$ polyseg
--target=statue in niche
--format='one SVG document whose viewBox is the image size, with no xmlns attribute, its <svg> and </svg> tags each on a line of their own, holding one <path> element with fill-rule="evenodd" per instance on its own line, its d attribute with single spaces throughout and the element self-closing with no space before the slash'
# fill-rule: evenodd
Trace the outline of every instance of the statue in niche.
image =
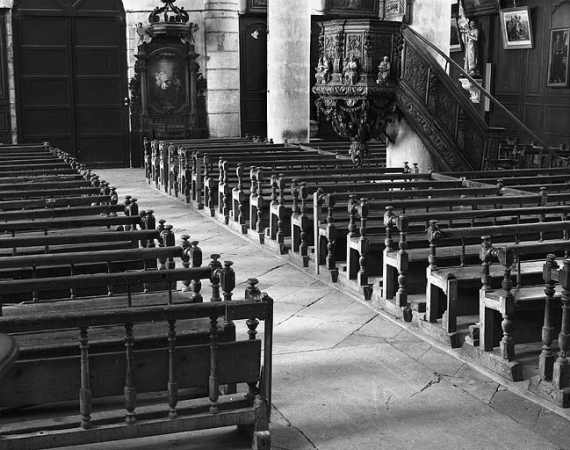
<svg viewBox="0 0 570 450">
<path fill-rule="evenodd" d="M 391 66 L 388 56 L 384 56 L 378 67 L 378 76 L 377 81 L 376 79 L 377 84 L 383 85 L 386 84 L 390 74 Z"/>
<path fill-rule="evenodd" d="M 317 67 L 315 77 L 318 84 L 329 83 L 330 79 L 331 61 L 326 57 L 328 56 L 324 55 L 319 59 L 319 63 Z"/>
<path fill-rule="evenodd" d="M 464 70 L 472 77 L 479 78 L 481 77 L 478 66 L 478 41 L 479 33 L 475 21 L 471 20 L 466 24 L 463 24 L 462 29 L 463 40 L 465 45 L 465 61 Z"/>
<path fill-rule="evenodd" d="M 358 60 L 353 53 L 351 54 L 348 60 L 345 65 L 343 73 L 343 79 L 345 84 L 353 85 L 357 83 L 359 79 L 359 75 L 358 70 L 359 69 Z"/>
</svg>

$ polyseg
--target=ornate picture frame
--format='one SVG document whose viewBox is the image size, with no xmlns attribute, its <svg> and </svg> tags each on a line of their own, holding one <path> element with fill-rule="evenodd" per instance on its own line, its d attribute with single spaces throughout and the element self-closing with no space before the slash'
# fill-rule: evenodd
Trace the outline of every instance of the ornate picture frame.
<svg viewBox="0 0 570 450">
<path fill-rule="evenodd" d="M 267 11 L 268 1 L 270 0 L 248 0 L 248 10 L 254 12 L 265 12 Z"/>
<path fill-rule="evenodd" d="M 569 81 L 570 75 L 569 71 L 570 41 L 570 28 L 558 28 L 550 30 L 549 53 L 547 83 L 547 87 L 558 87 L 565 88 L 569 86 Z"/>
<path fill-rule="evenodd" d="M 460 31 L 458 23 L 457 17 L 451 16 L 451 24 L 450 47 L 450 52 L 456 52 L 463 51 L 463 42 Z"/>
<path fill-rule="evenodd" d="M 470 18 L 478 16 L 487 15 L 497 14 L 499 10 L 499 0 L 461 0 L 462 2 L 465 16 Z"/>
<path fill-rule="evenodd" d="M 369 16 L 378 17 L 379 5 L 379 0 L 327 0 L 327 7 L 326 9 L 327 13 L 332 14 L 358 16 Z"/>
<path fill-rule="evenodd" d="M 500 10 L 500 25 L 504 49 L 529 49 L 534 47 L 534 43 L 531 16 L 529 6 L 519 7 L 504 9 Z"/>
</svg>

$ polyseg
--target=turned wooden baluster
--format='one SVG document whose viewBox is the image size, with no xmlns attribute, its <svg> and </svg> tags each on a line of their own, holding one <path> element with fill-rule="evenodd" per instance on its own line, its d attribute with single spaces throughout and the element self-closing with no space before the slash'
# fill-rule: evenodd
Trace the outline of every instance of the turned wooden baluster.
<svg viewBox="0 0 570 450">
<path fill-rule="evenodd" d="M 199 241 L 191 241 L 191 247 L 189 251 L 190 261 L 190 267 L 195 268 L 201 267 L 203 261 L 202 256 L 202 250 L 198 247 Z M 199 303 L 203 302 L 203 297 L 200 292 L 202 286 L 200 278 L 194 278 L 191 282 L 192 299 L 193 303 Z"/>
<path fill-rule="evenodd" d="M 181 238 L 182 256 L 181 256 L 183 268 L 190 268 L 190 253 L 191 245 L 189 241 L 190 237 L 189 235 L 182 235 Z M 191 284 L 190 279 L 186 279 L 182 281 L 183 286 L 182 291 L 184 292 L 188 292 L 191 290 L 190 285 Z"/>
<path fill-rule="evenodd" d="M 276 181 L 277 187 L 279 191 L 278 204 L 279 202 L 279 212 L 277 224 L 277 228 L 276 239 L 279 244 L 283 244 L 285 240 L 285 236 L 284 223 L 283 217 L 285 213 L 285 199 L 284 195 L 285 189 L 285 181 L 281 173 L 279 177 Z"/>
<path fill-rule="evenodd" d="M 278 197 L 278 203 L 280 206 L 284 206 L 285 202 L 285 191 L 286 185 L 285 174 L 281 173 L 279 173 L 278 180 L 277 179 Z"/>
<path fill-rule="evenodd" d="M 145 136 L 143 139 L 144 158 L 145 178 L 150 185 L 152 173 L 151 168 L 152 154 L 151 147 L 149 139 Z"/>
<path fill-rule="evenodd" d="M 160 160 L 159 148 L 159 144 L 158 140 L 154 139 L 151 144 L 152 148 L 153 162 L 153 180 L 155 184 L 155 188 L 158 188 L 159 182 Z"/>
<path fill-rule="evenodd" d="M 259 280 L 255 278 L 250 278 L 246 280 L 246 281 L 248 285 L 246 289 L 245 290 L 245 299 L 248 300 L 254 300 L 256 301 L 261 299 L 261 292 L 257 286 L 259 282 Z"/>
<path fill-rule="evenodd" d="M 349 237 L 354 237 L 357 235 L 356 218 L 357 211 L 358 205 L 357 195 L 349 195 L 348 207 L 349 219 L 349 223 L 348 227 Z"/>
<path fill-rule="evenodd" d="M 299 202 L 298 201 L 299 199 L 298 180 L 294 178 L 291 182 L 292 207 L 292 211 L 293 215 L 297 215 L 300 214 Z"/>
<path fill-rule="evenodd" d="M 175 235 L 173 231 L 173 225 L 165 225 L 165 230 L 163 233 L 163 241 L 165 247 L 174 247 L 176 244 L 175 239 Z M 166 262 L 166 269 L 174 269 L 176 265 L 173 256 L 168 256 Z"/>
<path fill-rule="evenodd" d="M 258 167 L 256 166 L 251 166 L 250 169 L 250 196 L 256 196 L 257 194 L 257 175 Z"/>
<path fill-rule="evenodd" d="M 212 291 L 211 302 L 216 302 L 221 301 L 220 290 L 220 283 L 219 272 L 222 267 L 222 263 L 218 261 L 221 255 L 217 254 L 212 254 L 211 257 L 212 260 L 209 265 L 212 274 L 211 279 Z"/>
<path fill-rule="evenodd" d="M 152 230 L 157 229 L 156 221 L 156 217 L 154 215 L 154 210 L 148 210 L 146 213 L 146 225 L 148 230 Z M 148 247 L 155 247 L 156 245 L 153 238 L 152 238 L 148 240 Z"/>
<path fill-rule="evenodd" d="M 234 264 L 232 261 L 226 260 L 224 262 L 224 266 L 219 275 L 220 279 L 220 284 L 223 294 L 223 301 L 231 301 L 232 297 L 232 292 L 235 287 L 235 273 L 231 266 Z"/>
<path fill-rule="evenodd" d="M 334 195 L 330 194 L 327 197 L 327 223 L 328 235 L 326 263 L 326 267 L 331 270 L 335 270 L 336 266 L 335 250 L 336 238 L 335 233 L 332 232 L 334 225 L 333 223 L 334 221 L 333 215 L 336 202 Z M 318 239 L 318 236 L 315 236 L 315 239 Z"/>
<path fill-rule="evenodd" d="M 409 266 L 409 261 L 407 252 L 406 252 L 408 245 L 406 241 L 408 229 L 408 217 L 402 215 L 397 218 L 396 225 L 400 231 L 399 239 L 398 266 L 398 270 L 399 274 L 398 279 L 398 290 L 396 294 L 396 301 L 399 306 L 403 308 L 404 318 L 408 322 L 412 320 L 412 312 L 408 302 L 408 296 L 406 288 L 407 277 L 405 275 Z"/>
<path fill-rule="evenodd" d="M 278 176 L 272 173 L 271 178 L 271 205 L 277 205 L 278 203 Z"/>
<path fill-rule="evenodd" d="M 441 237 L 441 232 L 437 224 L 437 220 L 430 220 L 429 227 L 427 233 L 430 249 L 430 253 L 428 257 L 428 261 L 430 270 L 433 271 L 437 268 L 437 257 L 436 255 L 437 243 Z"/>
<path fill-rule="evenodd" d="M 175 419 L 178 415 L 176 408 L 178 401 L 178 385 L 176 377 L 176 329 L 175 331 L 176 320 L 169 320 L 168 343 L 169 343 L 168 370 L 169 371 L 167 387 L 167 398 L 169 409 L 168 417 L 171 419 Z"/>
<path fill-rule="evenodd" d="M 513 318 L 515 311 L 515 299 L 512 291 L 511 270 L 514 260 L 514 256 L 513 251 L 499 251 L 499 260 L 503 267 L 503 273 L 502 288 L 505 292 L 504 310 L 502 317 L 501 327 L 503 332 L 503 336 L 500 343 L 500 352 L 503 359 L 510 361 L 514 360 L 515 352 L 515 344 L 512 336 Z"/>
<path fill-rule="evenodd" d="M 248 329 L 248 340 L 252 341 L 256 340 L 257 328 L 260 323 L 258 319 L 254 318 L 249 318 L 246 322 Z M 248 392 L 246 396 L 249 406 L 253 405 L 253 401 L 259 393 L 258 383 L 254 382 L 248 382 Z M 254 299 L 257 301 L 261 301 L 261 296 L 259 295 Z"/>
<path fill-rule="evenodd" d="M 360 204 L 358 211 L 361 217 L 360 222 L 360 253 L 359 264 L 360 268 L 357 277 L 359 285 L 363 285 L 368 284 L 368 280 L 367 261 L 366 254 L 368 245 L 367 234 L 367 219 L 369 214 L 369 210 L 368 199 L 361 197 Z"/>
<path fill-rule="evenodd" d="M 307 187 L 306 182 L 302 182 L 299 191 L 301 199 L 300 218 L 301 222 L 300 239 L 300 253 L 302 257 L 307 257 L 308 253 L 307 230 L 309 226 L 309 219 L 306 213 L 307 209 L 306 207 L 307 199 L 309 192 Z"/>
<path fill-rule="evenodd" d="M 218 412 L 219 384 L 218 386 L 218 367 L 217 363 L 218 343 L 218 336 L 217 317 L 210 317 L 210 365 L 209 388 L 210 412 L 212 414 L 217 414 Z"/>
<path fill-rule="evenodd" d="M 480 254 L 480 259 L 482 263 L 482 277 L 481 275 L 482 290 L 487 291 L 491 290 L 490 282 L 491 282 L 490 272 L 490 268 L 491 262 L 493 255 L 493 248 L 491 242 L 491 236 L 481 236 L 482 244 Z"/>
<path fill-rule="evenodd" d="M 220 187 L 222 190 L 222 195 L 220 207 L 220 213 L 224 216 L 226 226 L 229 222 L 229 218 L 231 206 L 231 190 L 229 186 L 228 176 L 229 166 L 228 161 L 223 161 L 222 165 L 223 175 L 223 182 Z"/>
<path fill-rule="evenodd" d="M 124 325 L 125 329 L 125 334 L 124 339 L 126 351 L 125 353 L 126 371 L 125 377 L 124 398 L 126 413 L 125 420 L 127 424 L 134 424 L 136 421 L 136 414 L 135 412 L 137 396 L 134 378 L 133 347 L 134 347 L 133 324 L 131 323 L 127 323 Z"/>
<path fill-rule="evenodd" d="M 559 389 L 570 387 L 570 367 L 568 359 L 568 354 L 570 346 L 570 259 L 563 260 L 563 266 L 559 271 L 559 279 L 562 289 L 562 317 L 561 330 L 558 337 L 559 352 L 553 368 L 553 373 L 552 382 L 555 387 Z"/>
<path fill-rule="evenodd" d="M 88 429 L 92 428 L 91 418 L 92 406 L 92 398 L 90 386 L 90 372 L 88 347 L 89 349 L 88 331 L 88 327 L 81 327 L 79 339 L 80 341 L 80 362 L 81 384 L 79 395 L 81 422 L 81 427 L 84 429 Z"/>
<path fill-rule="evenodd" d="M 257 185 L 257 195 L 258 201 L 256 227 L 256 232 L 261 233 L 264 231 L 263 221 L 262 217 L 263 213 L 262 214 L 263 198 L 263 191 L 262 184 L 263 180 L 262 171 L 259 167 L 256 173 Z"/>
<path fill-rule="evenodd" d="M 218 269 L 219 282 L 223 293 L 223 301 L 228 302 L 232 300 L 232 292 L 235 287 L 235 273 L 231 266 L 233 265 L 233 261 L 225 260 L 223 269 Z M 233 321 L 229 320 L 225 317 L 223 319 L 223 325 L 224 329 L 227 333 L 234 328 Z M 237 392 L 236 386 L 234 383 L 226 386 L 224 390 L 225 394 L 229 394 Z"/>
<path fill-rule="evenodd" d="M 393 212 L 394 207 L 390 206 L 386 206 L 386 211 L 384 215 L 385 235 L 386 235 L 385 240 L 385 245 L 386 249 L 391 250 L 393 247 L 394 242 L 393 241 L 393 231 L 394 221 L 396 216 Z"/>
<path fill-rule="evenodd" d="M 245 222 L 244 208 L 245 194 L 243 188 L 243 181 L 244 171 L 243 164 L 239 163 L 236 169 L 236 174 L 238 178 L 237 187 L 238 200 L 237 215 L 235 210 L 234 213 L 234 220 L 238 223 L 243 225 Z"/>
<path fill-rule="evenodd" d="M 554 329 L 552 321 L 554 294 L 555 296 L 555 282 L 552 277 L 552 272 L 558 269 L 558 265 L 554 254 L 548 254 L 546 261 L 543 267 L 543 276 L 545 283 L 545 297 L 544 320 L 542 330 L 542 349 L 539 358 L 539 372 L 542 379 L 548 381 L 552 379 L 554 360 L 554 354 L 552 350 L 552 344 L 554 337 Z"/>
</svg>

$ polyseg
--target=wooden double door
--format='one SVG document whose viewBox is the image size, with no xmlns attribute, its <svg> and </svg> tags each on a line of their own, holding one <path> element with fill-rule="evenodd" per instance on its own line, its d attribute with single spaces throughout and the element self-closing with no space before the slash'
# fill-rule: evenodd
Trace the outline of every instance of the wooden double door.
<svg viewBox="0 0 570 450">
<path fill-rule="evenodd" d="M 126 42 L 125 15 L 121 0 L 16 0 L 14 4 L 14 51 L 19 141 L 26 143 L 47 141 L 77 157 L 80 161 L 96 165 L 126 166 L 129 161 L 129 151 Z"/>
</svg>

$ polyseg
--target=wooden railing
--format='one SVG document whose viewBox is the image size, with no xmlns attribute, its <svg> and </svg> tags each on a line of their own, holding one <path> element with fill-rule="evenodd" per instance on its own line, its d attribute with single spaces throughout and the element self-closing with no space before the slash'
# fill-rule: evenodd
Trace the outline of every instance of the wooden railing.
<svg viewBox="0 0 570 450">
<path fill-rule="evenodd" d="M 499 154 L 499 141 L 502 137 L 503 128 L 490 127 L 480 115 L 456 80 L 452 79 L 437 60 L 434 53 L 446 61 L 446 65 L 450 66 L 479 89 L 481 95 L 489 99 L 491 103 L 510 119 L 519 130 L 540 149 L 541 160 L 548 161 L 550 166 L 567 166 L 569 158 L 559 154 L 550 147 L 466 72 L 462 68 L 428 40 L 409 27 L 403 27 L 403 67 L 397 97 L 400 108 L 442 169 L 455 171 L 460 170 L 473 170 L 489 168 L 489 162 Z"/>
</svg>

